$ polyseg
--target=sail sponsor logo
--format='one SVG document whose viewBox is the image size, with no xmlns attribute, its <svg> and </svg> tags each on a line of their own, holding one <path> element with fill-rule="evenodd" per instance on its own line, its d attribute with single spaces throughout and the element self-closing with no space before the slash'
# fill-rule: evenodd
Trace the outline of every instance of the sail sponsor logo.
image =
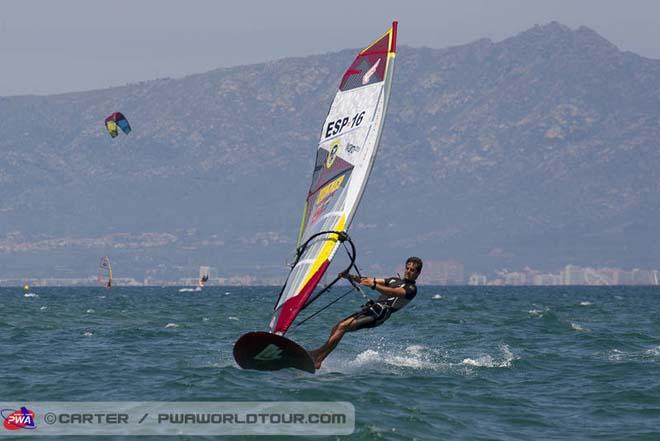
<svg viewBox="0 0 660 441">
<path fill-rule="evenodd" d="M 318 204 L 326 199 L 340 188 L 345 178 L 345 174 L 340 176 L 336 179 L 323 187 L 319 192 L 317 197 L 315 203 Z"/>
<path fill-rule="evenodd" d="M 325 162 L 325 167 L 329 169 L 330 168 L 331 168 L 337 156 L 337 153 L 339 149 L 340 145 L 340 141 L 336 140 L 332 145 Z"/>
<path fill-rule="evenodd" d="M 316 206 L 308 224 L 312 224 L 316 222 L 325 211 L 327 207 L 329 200 L 330 199 L 325 199 L 325 200 L 318 204 Z"/>
<path fill-rule="evenodd" d="M 379 65 L 381 60 L 379 58 L 376 63 L 365 73 L 362 79 L 362 83 L 363 85 L 367 85 L 370 81 L 371 78 L 376 71 Z"/>
<path fill-rule="evenodd" d="M 18 410 L 10 409 L 4 409 L 0 410 L 0 415 L 2 416 L 4 429 L 13 431 L 24 429 L 36 429 L 35 415 L 33 411 L 26 408 L 26 407 L 22 407 Z"/>
<path fill-rule="evenodd" d="M 352 154 L 356 152 L 358 152 L 362 149 L 358 146 L 354 145 L 350 143 L 349 142 L 345 150 L 348 152 L 346 153 Z"/>
<path fill-rule="evenodd" d="M 265 348 L 258 354 L 253 358 L 256 360 L 268 361 L 280 359 L 282 358 L 283 350 L 273 344 L 270 344 Z"/>
</svg>

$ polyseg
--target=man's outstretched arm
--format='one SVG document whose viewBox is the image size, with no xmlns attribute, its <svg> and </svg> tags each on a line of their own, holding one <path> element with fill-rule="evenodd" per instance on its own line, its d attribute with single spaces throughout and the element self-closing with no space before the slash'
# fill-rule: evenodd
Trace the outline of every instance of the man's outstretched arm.
<svg viewBox="0 0 660 441">
<path fill-rule="evenodd" d="M 387 296 L 404 297 L 406 296 L 406 291 L 404 288 L 400 287 L 395 288 L 386 286 L 385 283 L 385 279 L 380 278 L 368 277 L 361 277 L 354 275 L 346 273 L 340 273 L 339 275 L 344 278 L 353 280 L 353 281 L 362 285 L 373 289 L 382 294 Z"/>
<path fill-rule="evenodd" d="M 361 279 L 360 284 L 371 288 L 382 294 L 387 296 L 404 297 L 406 296 L 406 290 L 402 287 L 398 287 L 396 288 L 387 286 L 385 283 L 385 279 L 381 279 L 373 278 L 366 277 Z"/>
</svg>

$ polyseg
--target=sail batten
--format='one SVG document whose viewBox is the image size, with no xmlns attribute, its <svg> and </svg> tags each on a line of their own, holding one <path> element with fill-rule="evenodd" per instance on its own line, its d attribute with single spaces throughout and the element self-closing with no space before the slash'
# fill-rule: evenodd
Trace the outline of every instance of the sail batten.
<svg viewBox="0 0 660 441">
<path fill-rule="evenodd" d="M 271 324 L 271 332 L 284 334 L 300 311 L 307 305 L 311 295 L 325 273 L 341 242 L 339 234 L 347 231 L 355 214 L 371 171 L 380 140 L 390 92 L 396 46 L 397 23 L 395 21 L 387 32 L 358 53 L 341 78 L 336 94 L 321 130 L 312 180 L 306 199 L 297 242 L 297 246 L 306 245 L 299 253 L 296 264 L 291 270 L 277 303 Z"/>
</svg>

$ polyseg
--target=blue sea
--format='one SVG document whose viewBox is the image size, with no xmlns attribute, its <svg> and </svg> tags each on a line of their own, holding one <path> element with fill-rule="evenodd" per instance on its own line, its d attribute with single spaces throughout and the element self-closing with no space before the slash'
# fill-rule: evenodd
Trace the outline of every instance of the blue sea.
<svg viewBox="0 0 660 441">
<path fill-rule="evenodd" d="M 7 401 L 347 401 L 356 407 L 355 433 L 348 436 L 316 437 L 312 439 L 399 440 L 660 440 L 660 288 L 648 287 L 421 287 L 415 301 L 380 327 L 348 334 L 315 375 L 291 369 L 274 372 L 242 371 L 233 361 L 232 348 L 236 339 L 247 331 L 266 330 L 279 289 L 275 287 L 208 287 L 198 292 L 179 292 L 177 288 L 34 288 L 26 297 L 21 288 L 1 288 L 2 312 L 0 316 L 0 400 Z M 286 335 L 309 349 L 321 344 L 336 321 L 359 307 L 363 298 L 353 294 Z M 101 439 L 153 439 L 149 437 L 97 437 Z M 221 439 L 266 439 L 257 436 L 233 437 Z M 203 439 L 179 436 L 174 439 Z"/>
</svg>

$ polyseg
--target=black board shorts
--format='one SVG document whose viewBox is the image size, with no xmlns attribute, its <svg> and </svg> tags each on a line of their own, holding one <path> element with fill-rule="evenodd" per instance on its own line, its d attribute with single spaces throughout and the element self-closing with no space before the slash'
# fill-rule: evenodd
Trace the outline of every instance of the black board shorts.
<svg viewBox="0 0 660 441">
<path fill-rule="evenodd" d="M 387 320 L 393 312 L 391 308 L 387 307 L 383 308 L 382 312 L 378 313 L 371 308 L 367 307 L 345 318 L 345 320 L 351 318 L 355 320 L 355 324 L 356 326 L 354 330 L 369 328 L 373 328 L 379 326 Z"/>
</svg>

